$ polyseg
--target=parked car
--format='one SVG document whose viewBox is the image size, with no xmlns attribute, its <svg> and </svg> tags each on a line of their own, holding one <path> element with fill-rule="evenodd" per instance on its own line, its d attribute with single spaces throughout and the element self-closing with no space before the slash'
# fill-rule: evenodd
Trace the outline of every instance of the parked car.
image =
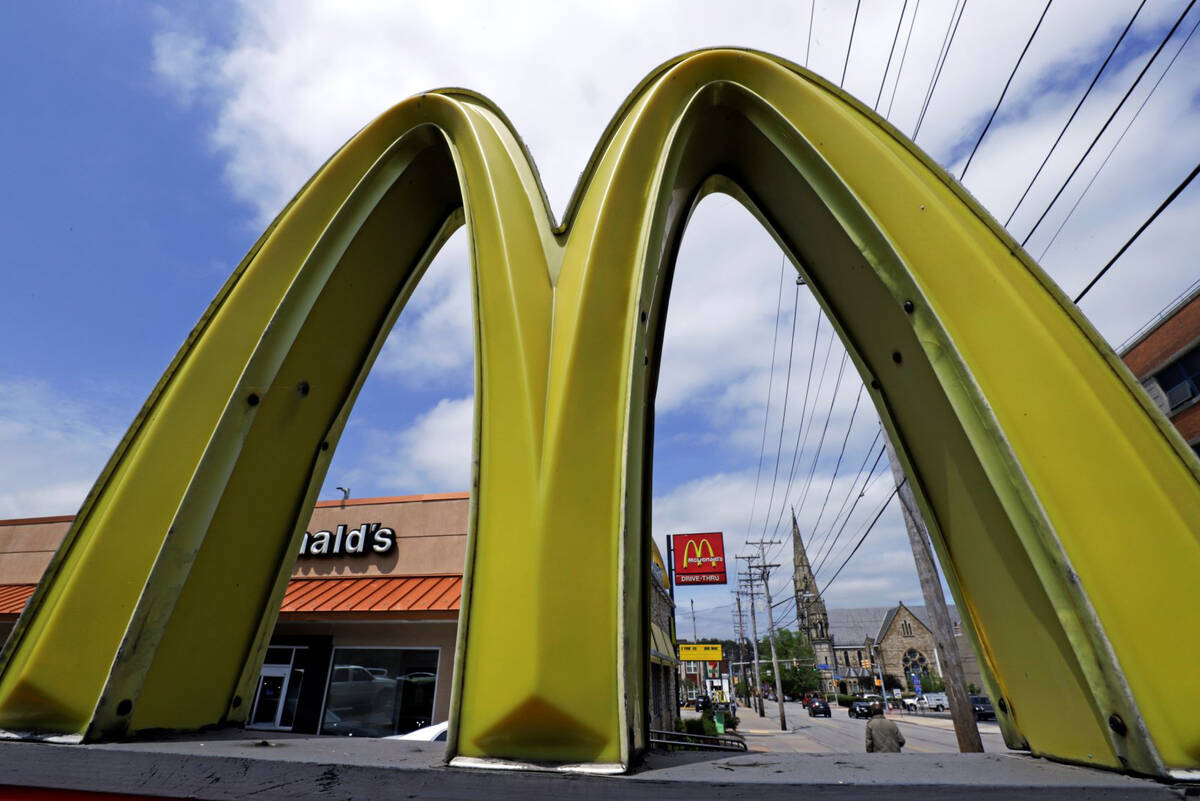
<svg viewBox="0 0 1200 801">
<path fill-rule="evenodd" d="M 698 713 L 702 712 L 706 709 L 712 708 L 712 702 L 710 696 L 706 695 L 698 695 L 695 700 L 695 709 Z"/>
<path fill-rule="evenodd" d="M 447 740 L 448 724 L 448 720 L 443 722 L 424 727 L 405 734 L 394 735 L 382 739 L 436 742 L 443 742 Z"/>
<path fill-rule="evenodd" d="M 358 665 L 334 665 L 328 700 L 328 707 L 337 711 L 354 710 L 362 712 L 381 709 L 390 705 L 395 699 L 397 680 L 374 674 L 366 668 Z"/>
<path fill-rule="evenodd" d="M 831 710 L 828 703 L 819 697 L 808 698 L 807 708 L 810 717 L 823 716 L 831 718 Z"/>
<path fill-rule="evenodd" d="M 996 715 L 990 699 L 986 696 L 978 695 L 976 696 L 970 696 L 970 699 L 976 721 L 987 719 L 990 720 L 996 720 Z"/>
<path fill-rule="evenodd" d="M 848 710 L 848 716 L 851 718 L 870 718 L 872 715 L 870 702 L 860 700 L 852 702 Z"/>
<path fill-rule="evenodd" d="M 918 703 L 922 697 L 926 706 L 937 711 L 942 711 L 948 708 L 949 704 L 946 694 L 941 692 L 927 693 L 918 697 Z"/>
</svg>

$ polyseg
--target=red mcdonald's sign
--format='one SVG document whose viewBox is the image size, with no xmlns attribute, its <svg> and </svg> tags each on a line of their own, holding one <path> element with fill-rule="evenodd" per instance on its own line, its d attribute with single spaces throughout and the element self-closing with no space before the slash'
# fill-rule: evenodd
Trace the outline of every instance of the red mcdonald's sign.
<svg viewBox="0 0 1200 801">
<path fill-rule="evenodd" d="M 684 534 L 673 535 L 673 556 L 674 580 L 676 585 L 713 584 L 727 584 L 726 570 L 722 532 L 714 533 Z"/>
</svg>

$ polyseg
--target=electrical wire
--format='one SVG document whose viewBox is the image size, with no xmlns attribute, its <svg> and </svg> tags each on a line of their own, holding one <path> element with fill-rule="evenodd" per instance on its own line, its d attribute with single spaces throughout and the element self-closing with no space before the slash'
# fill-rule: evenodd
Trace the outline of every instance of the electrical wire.
<svg viewBox="0 0 1200 801">
<path fill-rule="evenodd" d="M 1017 72 L 1054 0 L 1048 0 L 1040 17 L 1024 47 L 1005 84 L 1001 94 L 974 146 L 959 177 L 961 183 L 971 163 L 986 134 L 995 118 Z"/>
<path fill-rule="evenodd" d="M 875 438 L 864 453 L 864 458 L 854 478 L 850 483 L 847 493 L 830 523 L 829 527 L 822 538 L 822 545 L 828 540 L 828 536 L 836 526 L 847 506 L 850 502 L 851 497 L 863 490 L 855 490 L 877 445 L 882 435 L 882 428 L 878 427 Z M 817 541 L 816 530 L 814 526 L 813 535 L 810 539 L 810 546 Z M 810 558 L 810 565 L 814 558 L 820 554 L 818 549 Z M 870 470 L 873 475 L 875 468 L 875 463 Z M 876 456 L 876 465 L 881 456 Z"/>
<path fill-rule="evenodd" d="M 894 36 L 889 53 L 884 72 L 881 77 L 880 84 L 876 100 L 873 105 L 873 110 L 877 111 L 890 67 L 902 25 L 907 6 L 908 0 L 904 0 L 902 7 L 901 13 L 898 19 Z"/>
<path fill-rule="evenodd" d="M 804 67 L 807 68 L 809 64 L 809 58 L 810 54 L 814 19 L 815 17 L 815 0 L 810 0 L 810 19 L 808 28 L 807 43 L 805 53 Z"/>
<path fill-rule="evenodd" d="M 861 385 L 846 429 L 846 433 L 828 486 L 826 495 L 823 501 L 818 515 L 813 525 L 814 531 L 818 528 L 827 506 L 834 485 L 836 481 L 849 439 L 865 385 Z"/>
<path fill-rule="evenodd" d="M 1187 187 L 1200 171 L 1200 163 L 1191 172 L 1159 206 L 1118 251 L 1100 270 L 1074 300 L 1077 304 L 1095 285 L 1127 250 L 1154 221 Z"/>
<path fill-rule="evenodd" d="M 946 62 L 960 23 L 968 0 L 962 0 L 960 7 L 957 2 L 951 16 L 953 24 L 952 28 L 948 26 L 947 36 L 944 40 L 942 49 L 939 53 L 939 59 L 915 127 L 911 139 L 915 142 L 920 129 Z M 958 11 L 958 18 L 954 19 L 954 11 Z"/>
<path fill-rule="evenodd" d="M 1195 4 L 1196 0 L 1191 0 L 1163 39 L 1115 108 L 1102 126 L 1067 177 L 1021 243 L 1023 247 L 1037 230 L 1100 139 L 1163 49 Z"/>
<path fill-rule="evenodd" d="M 885 116 L 890 119 L 892 110 L 898 91 L 898 86 L 901 79 L 904 67 L 906 63 L 909 47 L 917 18 L 919 12 L 920 0 L 917 0 L 914 7 L 914 13 L 910 24 L 910 28 L 906 38 L 906 43 L 902 55 L 901 61 L 897 73 L 889 103 L 888 109 Z"/>
<path fill-rule="evenodd" d="M 1038 256 L 1040 262 L 1053 245 L 1113 155 L 1124 139 L 1159 86 L 1200 26 L 1199 18 L 1181 45 L 1140 104 L 1084 189 L 1076 199 L 1068 213 L 1059 225 L 1054 234 Z"/>
<path fill-rule="evenodd" d="M 781 414 L 780 431 L 771 488 L 767 510 L 764 516 L 763 535 L 765 536 L 777 484 L 782 450 L 782 445 L 786 424 L 792 367 L 798 314 L 798 300 L 801 281 L 797 278 L 795 289 L 791 336 L 790 341 L 784 394 Z"/>
<path fill-rule="evenodd" d="M 784 496 L 785 499 L 791 497 L 791 489 L 794 478 L 794 470 L 797 465 L 798 454 L 803 452 L 808 440 L 808 433 L 810 432 L 827 371 L 835 334 L 831 327 L 829 339 L 820 378 L 818 382 L 816 394 L 813 399 L 813 405 L 807 420 L 802 418 L 800 428 L 797 432 L 797 440 L 799 444 L 799 451 L 794 450 L 793 461 L 789 474 L 788 486 Z M 779 524 L 782 519 L 782 509 L 777 518 L 776 526 L 773 530 L 773 535 L 778 532 Z M 806 388 L 806 403 L 808 395 L 808 389 L 811 385 L 811 371 L 812 363 L 810 362 L 809 384 Z M 818 313 L 818 331 L 823 314 Z M 815 357 L 817 342 L 814 338 L 814 347 L 813 354 Z M 800 442 L 800 437 L 803 432 L 803 443 Z M 772 554 L 778 549 L 774 548 Z"/>
<path fill-rule="evenodd" d="M 1084 103 L 1136 20 L 1147 0 L 1142 0 L 1092 79 L 1084 93 L 1077 103 L 1071 114 L 1057 136 L 1014 208 L 1005 222 L 1005 227 L 1009 225 L 1034 185 Z"/>
<path fill-rule="evenodd" d="M 877 513 L 859 539 L 850 553 L 842 563 L 826 585 L 821 589 L 819 594 L 823 596 L 827 593 L 829 588 L 836 580 L 844 568 L 857 552 L 863 543 L 885 511 L 893 498 L 898 494 L 900 487 L 908 479 L 904 479 L 894 488 L 882 505 Z"/>
<path fill-rule="evenodd" d="M 881 445 L 871 469 L 858 495 L 853 502 L 837 532 L 825 548 L 821 549 L 819 562 L 815 563 L 815 557 L 810 557 L 810 564 L 814 564 L 813 570 L 814 578 L 819 574 L 837 546 L 837 544 L 851 519 L 858 504 L 866 495 L 876 478 L 875 472 L 877 468 L 885 450 L 885 446 Z"/>
<path fill-rule="evenodd" d="M 840 364 L 836 381 L 821 433 L 811 469 L 798 504 L 800 511 L 802 511 L 810 490 L 828 429 L 840 385 L 848 358 L 848 353 L 844 353 Z"/>
<path fill-rule="evenodd" d="M 760 446 L 760 455 L 751 510 L 746 528 L 747 536 L 751 529 L 755 512 L 765 450 L 765 445 L 768 426 L 777 345 L 782 304 L 782 289 L 785 272 L 785 264 L 781 261 L 779 286 L 778 290 L 777 309 L 768 386 L 766 409 L 764 413 L 764 418 L 762 440 Z"/>
<path fill-rule="evenodd" d="M 815 356 L 819 341 L 820 325 L 824 315 L 818 311 L 813 340 L 813 347 L 810 358 L 804 398 L 800 418 L 800 424 L 797 429 L 796 436 L 791 463 L 789 468 L 787 484 L 783 495 L 785 499 L 790 497 L 801 447 L 801 436 L 809 430 L 806 420 L 809 396 L 812 384 L 812 373 L 815 360 Z M 779 521 L 777 518 L 777 524 L 774 530 L 777 534 Z M 832 344 L 833 331 L 830 335 Z M 782 518 L 782 510 L 778 519 Z"/>
<path fill-rule="evenodd" d="M 858 16 L 861 5 L 861 0 L 857 0 L 855 10 L 850 37 L 848 43 L 842 76 L 838 86 L 844 86 L 844 83 L 846 75 L 852 47 L 856 26 Z"/>
</svg>

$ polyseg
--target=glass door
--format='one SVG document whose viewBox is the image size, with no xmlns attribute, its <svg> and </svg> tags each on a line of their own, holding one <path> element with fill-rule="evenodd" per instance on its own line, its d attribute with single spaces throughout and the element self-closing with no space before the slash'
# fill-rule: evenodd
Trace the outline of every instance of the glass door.
<svg viewBox="0 0 1200 801">
<path fill-rule="evenodd" d="M 264 665 L 261 672 L 254 706 L 249 724 L 250 728 L 280 728 L 280 720 L 284 707 L 284 700 L 288 695 L 288 687 L 291 669 L 288 665 Z"/>
</svg>

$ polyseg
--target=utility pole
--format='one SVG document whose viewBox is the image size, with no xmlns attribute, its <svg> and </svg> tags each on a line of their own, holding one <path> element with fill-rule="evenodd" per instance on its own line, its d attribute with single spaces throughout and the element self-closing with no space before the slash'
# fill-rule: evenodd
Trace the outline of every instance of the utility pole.
<svg viewBox="0 0 1200 801">
<path fill-rule="evenodd" d="M 750 703 L 750 696 L 747 681 L 745 667 L 745 650 L 744 646 L 745 638 L 745 622 L 743 614 L 740 593 L 734 592 L 737 608 L 737 617 L 736 624 L 738 639 L 738 655 L 741 672 L 741 688 L 747 707 Z"/>
<path fill-rule="evenodd" d="M 788 731 L 782 686 L 782 681 L 775 639 L 772 600 L 769 585 L 769 570 L 779 564 L 765 564 L 765 546 L 769 544 L 777 544 L 781 541 L 759 541 L 755 543 L 747 542 L 748 545 L 759 545 L 759 562 L 757 566 L 760 571 L 764 592 L 768 617 L 768 636 L 771 652 L 781 731 Z"/>
<path fill-rule="evenodd" d="M 757 712 L 760 717 L 765 717 L 761 684 L 761 675 L 759 671 L 759 642 L 756 619 L 756 605 L 753 574 L 747 578 L 748 585 L 745 591 L 749 597 L 752 629 L 753 673 L 757 699 Z M 737 556 L 738 559 L 749 559 L 750 557 Z"/>
<path fill-rule="evenodd" d="M 984 752 L 968 693 L 960 656 L 950 620 L 940 580 L 934 564 L 928 532 L 916 502 L 910 483 L 906 481 L 892 441 L 885 428 L 884 438 L 916 566 L 937 649 L 944 658 L 944 671 L 943 676 L 960 752 Z"/>
</svg>

